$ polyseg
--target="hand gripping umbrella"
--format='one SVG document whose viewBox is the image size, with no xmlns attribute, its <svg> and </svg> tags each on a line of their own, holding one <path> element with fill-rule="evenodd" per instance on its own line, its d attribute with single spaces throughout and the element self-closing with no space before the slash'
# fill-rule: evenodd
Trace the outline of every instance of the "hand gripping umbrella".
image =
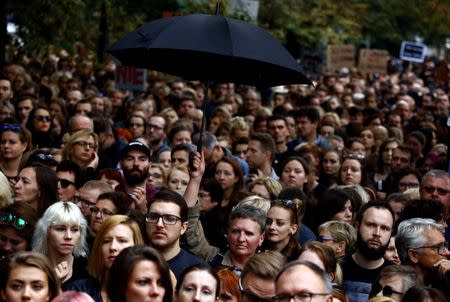
<svg viewBox="0 0 450 302">
<path fill-rule="evenodd" d="M 229 82 L 268 87 L 286 84 L 312 84 L 308 78 L 301 72 L 300 67 L 295 60 L 289 53 L 275 38 L 258 26 L 219 15 L 217 6 L 215 15 L 195 14 L 155 20 L 140 27 L 112 45 L 107 51 L 113 55 L 124 65 L 155 70 L 175 75 L 188 80 L 193 80 Z M 201 139 L 204 126 L 205 113 L 200 133 L 200 139 L 197 148 L 201 151 Z"/>
</svg>

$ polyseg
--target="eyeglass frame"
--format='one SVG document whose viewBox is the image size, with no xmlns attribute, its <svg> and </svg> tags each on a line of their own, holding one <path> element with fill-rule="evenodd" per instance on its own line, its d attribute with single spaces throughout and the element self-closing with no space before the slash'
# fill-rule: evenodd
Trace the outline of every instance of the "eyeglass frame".
<svg viewBox="0 0 450 302">
<path fill-rule="evenodd" d="M 81 140 L 77 141 L 76 141 L 72 144 L 77 145 L 78 145 L 82 147 L 83 148 L 89 147 L 89 149 L 94 149 L 94 151 L 97 147 L 97 144 L 95 143 L 91 143 Z"/>
<path fill-rule="evenodd" d="M 95 206 L 96 203 L 95 202 L 93 203 L 88 200 L 84 199 L 79 196 L 75 196 L 74 198 L 74 202 L 77 203 L 79 202 L 83 208 L 89 208 L 89 210 L 91 206 Z"/>
<path fill-rule="evenodd" d="M 34 118 L 32 119 L 34 119 L 41 122 L 51 122 L 51 117 L 50 115 L 46 116 L 42 115 L 36 115 L 32 117 Z"/>
<path fill-rule="evenodd" d="M 149 213 L 145 214 L 145 220 L 147 223 L 154 224 L 158 224 L 159 220 L 162 219 L 163 224 L 166 225 L 176 225 L 178 221 L 182 221 L 182 218 L 178 216 L 170 214 L 161 214 L 154 212 L 147 212 Z M 150 215 L 156 215 L 158 216 L 155 221 L 150 221 L 151 219 Z M 172 224 L 172 222 L 167 223 L 166 219 L 168 218 L 172 218 L 176 220 Z"/>
<path fill-rule="evenodd" d="M 446 190 L 442 188 L 435 187 L 429 186 L 421 186 L 421 188 L 420 189 L 424 191 L 428 194 L 431 194 L 437 191 L 438 195 L 443 196 L 444 196 L 450 193 L 450 190 Z"/>
<path fill-rule="evenodd" d="M 13 214 L 9 212 L 6 212 L 0 211 L 0 221 L 9 225 L 11 225 L 15 227 L 15 228 L 19 230 L 23 230 L 29 223 L 23 218 Z M 23 223 L 23 226 L 17 224 L 17 221 L 18 223 L 20 219 Z"/>
<path fill-rule="evenodd" d="M 110 217 L 116 214 L 106 209 L 101 209 L 95 206 L 93 206 L 89 208 L 92 214 L 95 216 L 99 213 L 100 213 L 102 217 L 108 216 L 109 217 Z"/>
<path fill-rule="evenodd" d="M 426 245 L 416 248 L 417 249 L 429 248 L 430 249 L 435 249 L 439 255 L 442 255 L 445 251 L 449 249 L 449 246 L 447 241 L 445 241 L 440 243 L 432 245 Z"/>
<path fill-rule="evenodd" d="M 332 296 L 332 294 L 330 293 L 313 293 L 305 291 L 301 291 L 293 295 L 289 295 L 285 294 L 279 296 L 275 296 L 272 300 L 274 302 L 289 302 L 292 300 L 295 302 L 310 302 L 314 296 Z M 296 296 L 302 295 L 306 295 L 300 299 L 297 299 Z"/>
</svg>

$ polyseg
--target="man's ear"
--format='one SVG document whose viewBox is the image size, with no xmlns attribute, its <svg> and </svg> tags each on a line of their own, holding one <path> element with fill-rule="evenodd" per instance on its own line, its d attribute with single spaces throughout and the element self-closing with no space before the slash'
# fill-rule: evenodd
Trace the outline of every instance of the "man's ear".
<svg viewBox="0 0 450 302">
<path fill-rule="evenodd" d="M 187 222 L 182 222 L 181 227 L 181 235 L 183 235 L 186 231 L 188 227 L 188 222 L 186 221 Z"/>
<path fill-rule="evenodd" d="M 409 259 L 412 263 L 417 264 L 419 260 L 418 253 L 419 252 L 412 250 L 414 249 L 408 249 L 407 254 Z"/>
</svg>

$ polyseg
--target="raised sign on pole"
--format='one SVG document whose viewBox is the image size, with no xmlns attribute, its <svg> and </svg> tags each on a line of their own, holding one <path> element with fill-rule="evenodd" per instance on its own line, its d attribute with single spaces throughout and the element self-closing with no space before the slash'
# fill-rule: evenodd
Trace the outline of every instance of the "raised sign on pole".
<svg viewBox="0 0 450 302">
<path fill-rule="evenodd" d="M 147 69 L 143 69 L 127 66 L 122 66 L 117 63 L 115 73 L 116 89 L 126 89 L 136 91 L 146 91 L 147 87 Z"/>
<path fill-rule="evenodd" d="M 359 56 L 359 69 L 363 74 L 370 73 L 374 73 L 385 74 L 387 71 L 387 63 L 389 59 L 389 52 L 385 50 L 375 49 L 361 49 Z"/>
<path fill-rule="evenodd" d="M 328 45 L 327 50 L 327 70 L 331 71 L 335 71 L 338 69 L 343 67 L 352 68 L 355 66 L 355 45 Z"/>
<path fill-rule="evenodd" d="M 423 63 L 424 61 L 425 56 L 427 48 L 424 44 L 416 42 L 407 41 L 403 41 L 401 45 L 400 55 L 400 59 L 406 61 L 416 62 L 419 63 Z"/>
</svg>

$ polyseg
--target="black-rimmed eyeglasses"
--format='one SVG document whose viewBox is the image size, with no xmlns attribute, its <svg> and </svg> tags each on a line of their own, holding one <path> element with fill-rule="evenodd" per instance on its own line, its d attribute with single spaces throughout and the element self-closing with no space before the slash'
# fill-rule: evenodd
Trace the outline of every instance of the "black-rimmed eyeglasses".
<svg viewBox="0 0 450 302">
<path fill-rule="evenodd" d="M 157 224 L 160 218 L 162 219 L 163 224 L 168 225 L 174 225 L 182 218 L 177 216 L 168 214 L 162 214 L 150 212 L 145 215 L 146 222 L 153 224 Z"/>
</svg>

